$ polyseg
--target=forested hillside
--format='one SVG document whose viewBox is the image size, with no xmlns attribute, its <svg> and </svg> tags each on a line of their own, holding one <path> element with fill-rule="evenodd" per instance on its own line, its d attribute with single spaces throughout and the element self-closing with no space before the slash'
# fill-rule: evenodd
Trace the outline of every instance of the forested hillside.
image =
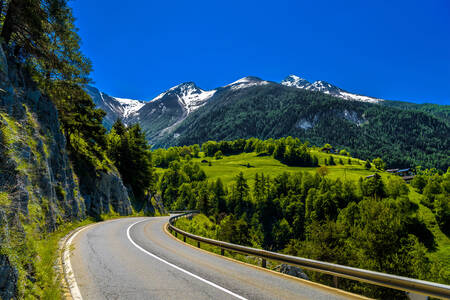
<svg viewBox="0 0 450 300">
<path fill-rule="evenodd" d="M 219 90 L 211 101 L 191 114 L 168 136 L 156 145 L 184 145 L 202 143 L 208 140 L 226 140 L 255 137 L 263 139 L 293 136 L 317 145 L 330 144 L 348 149 L 355 157 L 366 159 L 382 157 L 390 167 L 414 167 L 418 165 L 428 168 L 438 168 L 445 171 L 450 164 L 449 123 L 426 112 L 415 110 L 406 110 L 375 104 L 343 100 L 318 92 L 314 92 L 272 84 L 235 90 Z"/>
<path fill-rule="evenodd" d="M 158 187 L 167 206 L 173 209 L 199 209 L 204 215 L 196 216 L 192 221 L 182 220 L 176 225 L 193 233 L 238 244 L 372 270 L 427 280 L 450 283 L 450 275 L 448 271 L 450 265 L 448 229 L 450 216 L 450 173 L 440 174 L 432 170 L 417 170 L 418 175 L 409 186 L 402 178 L 382 171 L 383 165 L 380 161 L 366 162 L 350 157 L 344 150 L 341 155 L 331 155 L 316 149 L 307 148 L 305 153 L 294 158 L 291 153 L 300 153 L 304 144 L 293 138 L 263 141 L 255 139 L 203 143 L 201 147 L 197 145 L 155 150 L 153 156 L 159 175 Z M 343 279 L 339 281 L 339 287 L 361 294 L 382 299 L 406 297 L 403 293 Z M 313 280 L 332 284 L 332 277 L 308 273 Z M 312 167 L 301 158 L 309 156 L 316 157 L 319 167 Z M 366 174 L 376 174 L 368 179 Z"/>
<path fill-rule="evenodd" d="M 393 107 L 405 110 L 413 110 L 425 112 L 433 115 L 448 123 L 450 122 L 450 105 L 441 105 L 429 103 L 420 104 L 407 102 L 397 101 L 383 101 L 381 104 L 386 106 Z"/>
</svg>

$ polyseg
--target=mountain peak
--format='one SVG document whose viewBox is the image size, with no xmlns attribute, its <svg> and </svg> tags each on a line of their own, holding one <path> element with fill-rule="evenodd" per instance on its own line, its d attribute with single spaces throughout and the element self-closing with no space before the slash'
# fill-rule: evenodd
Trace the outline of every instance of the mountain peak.
<svg viewBox="0 0 450 300">
<path fill-rule="evenodd" d="M 245 84 L 257 82 L 262 82 L 263 80 L 258 77 L 252 76 L 247 76 L 238 80 L 227 85 L 225 86 L 232 86 L 238 84 Z"/>
<path fill-rule="evenodd" d="M 359 101 L 364 102 L 377 103 L 384 100 L 355 94 L 353 94 L 345 91 L 340 88 L 325 81 L 321 80 L 316 81 L 311 83 L 306 80 L 295 75 L 289 75 L 280 83 L 281 85 L 303 89 L 307 90 L 320 92 L 336 97 L 346 100 Z"/>
<path fill-rule="evenodd" d="M 291 74 L 281 81 L 281 84 L 287 86 L 299 88 L 304 88 L 310 85 L 310 81 L 309 83 L 307 80 L 295 75 Z"/>
<path fill-rule="evenodd" d="M 206 103 L 206 101 L 210 98 L 215 94 L 216 90 L 205 91 L 200 88 L 193 82 L 186 82 L 175 86 L 160 94 L 158 96 L 151 100 L 151 102 L 158 101 L 164 101 L 165 97 L 168 96 L 176 97 L 179 103 L 185 110 L 188 114 Z"/>
<path fill-rule="evenodd" d="M 167 92 L 172 91 L 179 89 L 185 89 L 189 88 L 194 89 L 199 89 L 195 83 L 191 81 L 189 82 L 185 82 L 177 85 L 169 89 Z"/>
<path fill-rule="evenodd" d="M 266 85 L 270 83 L 254 76 L 248 76 L 240 79 L 225 86 L 230 88 L 234 90 L 245 88 L 253 86 Z"/>
<path fill-rule="evenodd" d="M 305 88 L 308 90 L 310 90 L 322 92 L 328 94 L 335 95 L 333 94 L 338 94 L 343 91 L 343 90 L 325 81 L 319 80 L 317 81 L 316 81 L 307 87 Z"/>
</svg>

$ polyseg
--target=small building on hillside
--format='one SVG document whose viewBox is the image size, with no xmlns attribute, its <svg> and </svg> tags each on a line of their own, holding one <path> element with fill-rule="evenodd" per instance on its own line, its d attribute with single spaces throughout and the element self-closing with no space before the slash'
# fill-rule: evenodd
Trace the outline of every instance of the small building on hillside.
<svg viewBox="0 0 450 300">
<path fill-rule="evenodd" d="M 386 170 L 386 172 L 391 173 L 395 173 L 399 171 L 398 167 L 397 169 L 390 169 Z"/>
<path fill-rule="evenodd" d="M 412 175 L 407 175 L 409 176 L 402 176 L 402 178 L 406 183 L 410 183 L 410 181 L 416 176 Z"/>
<path fill-rule="evenodd" d="M 404 176 L 412 176 L 414 175 L 411 169 L 409 168 L 405 168 L 407 169 L 401 169 L 395 172 L 395 174 L 403 177 Z"/>
</svg>

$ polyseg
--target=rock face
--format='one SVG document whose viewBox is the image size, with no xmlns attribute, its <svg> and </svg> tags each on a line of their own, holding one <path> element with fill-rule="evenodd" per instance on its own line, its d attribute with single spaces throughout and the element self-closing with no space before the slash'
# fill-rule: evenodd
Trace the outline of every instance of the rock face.
<svg viewBox="0 0 450 300">
<path fill-rule="evenodd" d="M 0 255 L 0 299 L 11 299 L 15 297 L 16 293 L 16 286 L 18 278 L 18 273 L 16 269 L 12 267 L 7 256 L 5 255 Z"/>
<path fill-rule="evenodd" d="M 308 276 L 307 276 L 301 268 L 293 266 L 286 264 L 282 264 L 276 268 L 280 273 L 282 273 L 300 278 L 307 280 L 309 280 Z"/>
<path fill-rule="evenodd" d="M 66 140 L 60 129 L 57 109 L 48 97 L 41 94 L 29 77 L 12 58 L 8 58 L 0 46 L 0 247 L 1 253 L 14 253 L 13 249 L 23 243 L 26 237 L 25 227 L 32 228 L 37 232 L 53 231 L 61 224 L 75 220 L 80 220 L 89 215 L 97 215 L 110 212 L 110 208 L 122 215 L 131 214 L 131 207 L 127 191 L 117 171 L 112 167 L 109 173 L 105 173 L 82 180 L 84 184 L 80 185 L 66 151 Z M 8 256 L 0 254 L 0 299 L 9 299 L 16 294 L 17 268 Z M 30 280 L 32 280 L 32 266 L 20 266 L 25 270 L 30 270 Z"/>
<path fill-rule="evenodd" d="M 91 185 L 84 188 L 82 187 L 85 204 L 87 210 L 92 215 L 98 216 L 103 213 L 109 213 L 111 208 L 117 213 L 121 215 L 128 215 L 132 213 L 132 211 L 127 190 L 120 177 L 113 173 L 103 173 L 98 180 L 93 180 Z"/>
</svg>

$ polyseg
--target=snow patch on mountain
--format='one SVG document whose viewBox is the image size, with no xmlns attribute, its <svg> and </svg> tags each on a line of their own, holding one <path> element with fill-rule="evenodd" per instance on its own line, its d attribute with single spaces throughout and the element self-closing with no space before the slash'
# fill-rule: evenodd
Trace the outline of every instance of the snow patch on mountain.
<svg viewBox="0 0 450 300">
<path fill-rule="evenodd" d="M 371 97 L 350 93 L 339 88 L 327 82 L 321 80 L 310 83 L 306 80 L 299 77 L 295 75 L 290 75 L 281 82 L 282 85 L 303 89 L 320 92 L 336 97 L 347 100 L 365 102 L 374 103 L 378 103 L 384 100 Z"/>
<path fill-rule="evenodd" d="M 145 101 L 130 99 L 114 97 L 111 97 L 114 99 L 119 103 L 122 109 L 122 114 L 123 118 L 127 118 L 132 115 L 134 114 L 143 107 L 146 103 Z"/>
<path fill-rule="evenodd" d="M 216 90 L 205 91 L 199 88 L 192 82 L 186 82 L 173 87 L 159 95 L 150 101 L 153 102 L 161 100 L 166 96 L 176 96 L 181 106 L 186 110 L 187 114 L 191 113 L 205 104 L 216 92 Z"/>
<path fill-rule="evenodd" d="M 239 89 L 246 88 L 254 86 L 266 85 L 270 83 L 267 81 L 262 80 L 259 78 L 251 76 L 249 76 L 240 79 L 232 83 L 225 86 L 225 87 L 229 87 L 233 90 L 237 90 Z"/>
<path fill-rule="evenodd" d="M 179 87 L 179 92 L 177 95 L 179 101 L 187 111 L 188 114 L 197 109 L 205 104 L 207 100 L 215 94 L 216 90 L 205 91 L 195 86 L 195 84 L 186 84 L 188 85 L 183 85 Z"/>
<path fill-rule="evenodd" d="M 304 88 L 310 85 L 310 84 L 311 83 L 306 80 L 295 75 L 290 75 L 282 81 L 281 84 L 287 86 L 299 88 Z"/>
</svg>

